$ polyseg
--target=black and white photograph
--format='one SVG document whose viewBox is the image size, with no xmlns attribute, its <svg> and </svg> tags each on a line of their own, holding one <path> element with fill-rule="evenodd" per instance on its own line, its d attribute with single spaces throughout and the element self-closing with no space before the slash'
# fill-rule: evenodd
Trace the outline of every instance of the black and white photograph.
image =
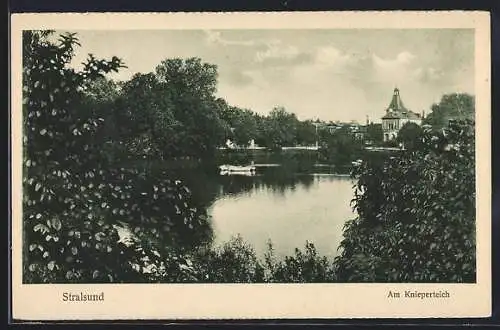
<svg viewBox="0 0 500 330">
<path fill-rule="evenodd" d="M 382 299 L 445 301 L 454 297 L 447 284 L 478 285 L 478 177 L 479 152 L 490 152 L 477 146 L 478 112 L 489 113 L 489 108 L 478 109 L 478 41 L 475 26 L 362 28 L 350 27 L 246 27 L 138 28 L 105 28 L 67 24 L 63 27 L 23 28 L 20 32 L 20 107 L 11 110 L 18 113 L 21 163 L 19 188 L 21 199 L 20 227 L 19 266 L 22 286 L 65 285 L 54 297 L 66 304 L 98 303 L 107 299 L 105 285 L 136 284 L 166 285 L 257 284 L 271 287 L 275 284 L 412 284 L 405 289 L 385 289 Z M 420 290 L 414 283 L 438 285 Z M 73 285 L 86 285 L 87 290 L 73 289 Z"/>
</svg>

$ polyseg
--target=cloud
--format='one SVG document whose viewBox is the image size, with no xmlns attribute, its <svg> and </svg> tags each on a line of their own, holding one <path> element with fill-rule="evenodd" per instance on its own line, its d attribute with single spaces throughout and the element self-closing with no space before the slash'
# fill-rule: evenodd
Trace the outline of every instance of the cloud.
<svg viewBox="0 0 500 330">
<path fill-rule="evenodd" d="M 319 47 L 316 49 L 314 58 L 317 64 L 329 66 L 342 66 L 352 62 L 352 57 L 338 49 L 332 46 L 326 46 L 324 47 Z"/>
<path fill-rule="evenodd" d="M 430 83 L 439 81 L 445 77 L 443 70 L 434 68 L 435 67 L 419 67 L 412 73 L 414 73 L 414 77 L 423 83 Z"/>
<path fill-rule="evenodd" d="M 409 45 L 398 52 L 391 53 L 382 48 L 368 47 L 348 47 L 327 42 L 313 45 L 301 43 L 294 39 L 249 39 L 245 42 L 224 39 L 220 34 L 214 34 L 210 39 L 218 44 L 248 46 L 240 56 L 245 56 L 246 66 L 236 66 L 221 87 L 221 95 L 227 95 L 228 100 L 232 103 L 251 108 L 262 113 L 268 112 L 273 106 L 280 104 L 304 118 L 315 117 L 334 118 L 342 120 L 358 119 L 365 120 L 367 114 L 372 120 L 378 121 L 390 101 L 393 89 L 396 85 L 401 89 L 404 102 L 412 110 L 421 111 L 447 91 L 474 89 L 466 78 L 474 75 L 460 68 L 445 66 L 449 62 L 441 56 L 437 58 L 429 51 L 421 51 Z"/>
<path fill-rule="evenodd" d="M 373 55 L 373 59 L 374 63 L 377 67 L 389 69 L 396 68 L 404 67 L 408 66 L 412 64 L 417 57 L 410 52 L 404 51 L 398 54 L 394 59 L 385 59 L 380 57 L 375 54 Z"/>
<path fill-rule="evenodd" d="M 446 73 L 436 67 L 428 65 L 415 55 L 405 51 L 387 57 L 368 51 L 345 51 L 332 45 L 322 45 L 308 49 L 303 49 L 277 42 L 257 53 L 255 62 L 261 65 L 248 69 L 244 74 L 252 78 L 252 82 L 240 88 L 236 86 L 225 86 L 222 91 L 235 96 L 229 100 L 261 112 L 266 112 L 278 103 L 295 112 L 302 118 L 314 116 L 329 118 L 333 116 L 341 120 L 348 120 L 352 119 L 365 120 L 367 114 L 376 122 L 384 111 L 390 100 L 394 86 L 400 87 L 404 92 L 404 100 L 411 109 L 419 110 L 427 105 L 430 97 L 434 97 L 434 86 L 440 85 Z M 308 61 L 292 61 L 306 53 Z M 420 99 L 423 94 L 427 95 L 426 99 Z"/>
<path fill-rule="evenodd" d="M 218 45 L 231 46 L 231 45 L 236 46 L 254 46 L 258 43 L 257 42 L 253 40 L 232 40 L 226 39 L 222 37 L 222 33 L 218 31 L 204 30 L 206 37 L 205 39 L 208 44 Z"/>
<path fill-rule="evenodd" d="M 300 54 L 298 48 L 290 45 L 284 45 L 279 41 L 271 41 L 267 43 L 265 50 L 256 52 L 255 57 L 255 61 L 260 63 L 264 62 L 269 59 L 283 59 L 287 60 L 292 59 L 296 57 Z"/>
</svg>

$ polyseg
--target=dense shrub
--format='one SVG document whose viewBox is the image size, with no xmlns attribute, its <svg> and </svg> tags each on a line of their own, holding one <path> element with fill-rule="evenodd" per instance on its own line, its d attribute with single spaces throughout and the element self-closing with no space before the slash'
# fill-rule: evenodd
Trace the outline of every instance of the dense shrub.
<svg viewBox="0 0 500 330">
<path fill-rule="evenodd" d="M 313 243 L 307 241 L 304 250 L 296 248 L 293 256 L 287 256 L 282 260 L 275 257 L 273 247 L 271 242 L 269 242 L 268 249 L 264 259 L 265 260 L 266 282 L 291 283 L 295 282 L 298 283 L 331 282 L 335 280 L 335 275 L 333 272 L 332 263 L 325 257 L 318 254 Z"/>
<path fill-rule="evenodd" d="M 263 281 L 263 269 L 257 257 L 253 248 L 243 240 L 241 236 L 237 235 L 221 246 L 213 248 L 198 250 L 195 261 L 196 265 L 197 279 L 202 282 L 233 283 L 254 283 Z"/>
<path fill-rule="evenodd" d="M 417 149 L 405 151 L 386 159 L 371 160 L 367 159 L 359 164 L 352 173 L 357 180 L 353 204 L 360 217 L 346 223 L 340 256 L 336 258 L 336 271 L 339 281 L 356 282 L 475 282 L 475 183 L 474 124 L 470 121 L 456 122 L 452 120 L 447 128 L 439 132 L 426 129 L 423 133 L 421 146 Z"/>
<path fill-rule="evenodd" d="M 103 73 L 118 69 L 122 63 L 115 57 L 111 62 L 89 59 L 80 73 L 66 67 L 73 55 L 73 49 L 78 44 L 73 34 L 62 35 L 57 43 L 47 42 L 50 33 L 26 31 L 23 36 L 23 114 L 24 128 L 23 143 L 24 155 L 23 198 L 24 234 L 24 280 L 38 282 L 70 281 L 84 279 L 96 280 L 103 278 L 111 282 L 117 277 L 113 268 L 121 259 L 122 249 L 114 244 L 119 236 L 113 226 L 104 220 L 105 212 L 100 206 L 102 197 L 98 188 L 90 181 L 102 173 L 98 165 L 99 153 L 91 137 L 101 123 L 100 118 L 95 117 L 91 110 L 84 107 L 83 92 L 87 81 L 97 78 Z"/>
</svg>

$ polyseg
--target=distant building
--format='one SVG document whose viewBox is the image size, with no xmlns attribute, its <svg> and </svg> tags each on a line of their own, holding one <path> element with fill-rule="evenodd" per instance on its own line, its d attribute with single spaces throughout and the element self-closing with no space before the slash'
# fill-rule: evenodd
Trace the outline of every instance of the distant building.
<svg viewBox="0 0 500 330">
<path fill-rule="evenodd" d="M 386 114 L 382 118 L 382 126 L 384 142 L 392 140 L 397 137 L 399 130 L 408 122 L 412 122 L 421 125 L 422 121 L 421 115 L 414 112 L 406 108 L 403 103 L 401 99 L 399 89 L 395 87 L 392 99 L 389 106 L 386 110 Z"/>
<path fill-rule="evenodd" d="M 354 135 L 355 138 L 359 140 L 365 140 L 367 133 L 367 126 L 364 126 L 360 125 L 358 126 L 354 128 L 356 129 L 351 129 L 351 131 Z"/>
<path fill-rule="evenodd" d="M 336 133 L 334 132 L 338 130 L 342 127 L 342 126 L 338 124 L 334 123 L 330 123 L 326 125 L 325 124 L 324 128 L 327 129 L 330 134 Z"/>
<path fill-rule="evenodd" d="M 320 130 L 325 131 L 326 131 L 331 134 L 333 134 L 342 127 L 342 124 L 339 122 L 335 123 L 330 121 L 331 122 L 325 123 L 327 122 L 320 122 L 318 119 L 315 123 L 314 121 L 313 124 L 319 132 Z"/>
</svg>

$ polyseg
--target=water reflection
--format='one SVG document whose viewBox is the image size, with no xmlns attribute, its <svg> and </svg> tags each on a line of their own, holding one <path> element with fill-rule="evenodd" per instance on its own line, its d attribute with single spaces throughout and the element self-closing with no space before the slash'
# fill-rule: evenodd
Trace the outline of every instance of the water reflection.
<svg viewBox="0 0 500 330">
<path fill-rule="evenodd" d="M 338 170 L 327 164 L 319 164 L 312 153 L 298 155 L 231 153 L 210 161 L 172 168 L 166 164 L 155 164 L 153 168 L 162 169 L 169 168 L 168 172 L 174 177 L 182 180 L 189 188 L 196 206 L 207 210 L 211 218 L 204 228 L 191 237 L 184 237 L 191 247 L 194 241 L 220 244 L 229 240 L 232 236 L 239 234 L 252 245 L 261 256 L 265 251 L 267 240 L 271 239 L 275 244 L 276 252 L 283 255 L 292 254 L 295 247 L 302 248 L 307 240 L 314 242 L 320 253 L 331 256 L 335 254 L 342 235 L 342 225 L 353 216 L 349 203 L 352 197 L 352 183 L 349 178 L 333 174 Z M 223 164 L 246 165 L 253 161 L 256 167 L 255 176 L 235 175 L 220 175 L 219 166 Z"/>
<path fill-rule="evenodd" d="M 233 236 L 239 234 L 254 247 L 258 255 L 262 256 L 266 251 L 267 241 L 272 240 L 276 253 L 282 256 L 293 254 L 296 247 L 303 248 L 307 240 L 313 242 L 321 254 L 332 257 L 336 255 L 336 251 L 342 237 L 342 229 L 346 220 L 353 218 L 354 214 L 349 206 L 349 202 L 352 197 L 352 182 L 349 178 L 331 175 L 298 175 L 293 179 L 289 178 L 282 186 L 276 186 L 271 184 L 257 183 L 250 189 L 238 194 L 221 194 L 208 210 L 212 216 L 215 244 L 222 244 Z"/>
<path fill-rule="evenodd" d="M 294 191 L 299 186 L 300 186 L 307 190 L 313 183 L 314 177 L 310 175 L 294 175 L 291 173 L 285 173 L 279 168 L 268 169 L 260 170 L 254 177 L 240 176 L 224 176 L 220 178 L 219 183 L 220 187 L 218 193 L 215 198 L 226 195 L 235 195 L 248 194 L 252 191 L 259 191 L 263 189 L 270 190 L 275 194 L 284 196 L 287 191 Z"/>
</svg>

